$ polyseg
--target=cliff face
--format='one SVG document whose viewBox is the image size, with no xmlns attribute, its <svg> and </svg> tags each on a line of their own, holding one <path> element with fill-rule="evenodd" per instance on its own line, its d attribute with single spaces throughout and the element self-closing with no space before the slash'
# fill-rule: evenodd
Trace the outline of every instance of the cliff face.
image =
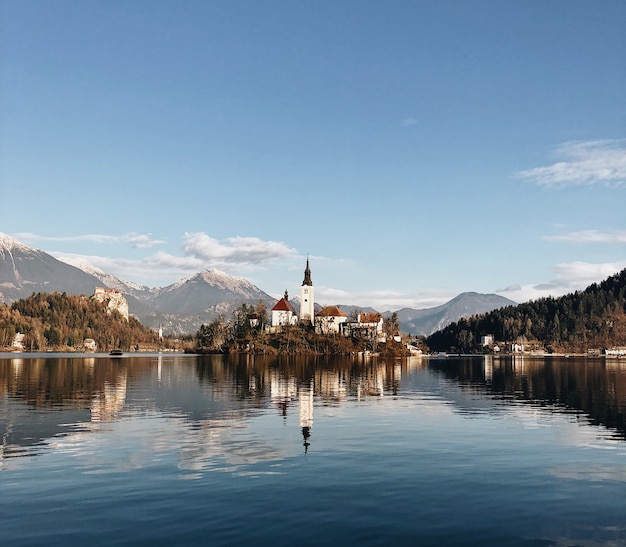
<svg viewBox="0 0 626 547">
<path fill-rule="evenodd" d="M 114 310 L 117 311 L 128 321 L 129 317 L 129 309 L 128 302 L 121 292 L 114 290 L 109 290 L 99 287 L 97 287 L 93 298 L 102 303 L 106 303 L 108 311 L 110 312 Z"/>
</svg>

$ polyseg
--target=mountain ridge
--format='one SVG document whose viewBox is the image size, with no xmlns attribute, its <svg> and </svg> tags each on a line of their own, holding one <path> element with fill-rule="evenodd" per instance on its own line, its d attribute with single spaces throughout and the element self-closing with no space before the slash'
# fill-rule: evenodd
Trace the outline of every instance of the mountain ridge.
<svg viewBox="0 0 626 547">
<path fill-rule="evenodd" d="M 74 257 L 55 258 L 41 250 L 31 248 L 5 234 L 0 233 L 0 302 L 8 304 L 37 292 L 65 292 L 69 294 L 93 294 L 96 285 L 122 292 L 128 301 L 130 313 L 147 326 L 156 329 L 160 327 L 168 334 L 190 334 L 196 331 L 202 323 L 207 323 L 220 316 L 228 318 L 237 307 L 244 303 L 255 305 L 262 300 L 270 310 L 277 300 L 244 278 L 233 276 L 219 270 L 204 270 L 163 287 L 153 288 L 122 280 L 97 268 L 86 260 Z M 433 308 L 420 309 L 404 308 L 397 311 L 401 329 L 404 333 L 430 335 L 434 328 L 441 328 L 464 315 L 468 316 L 515 303 L 497 295 L 481 295 L 477 293 L 463 293 L 447 303 Z M 378 312 L 374 308 L 349 305 L 339 306 L 349 314 L 358 310 L 365 313 Z"/>
</svg>

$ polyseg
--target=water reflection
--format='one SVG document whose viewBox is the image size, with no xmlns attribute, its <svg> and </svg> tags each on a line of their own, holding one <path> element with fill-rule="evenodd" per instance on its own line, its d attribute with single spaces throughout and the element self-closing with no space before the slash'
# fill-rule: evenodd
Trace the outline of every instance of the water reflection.
<svg viewBox="0 0 626 547">
<path fill-rule="evenodd" d="M 626 369 L 621 362 L 579 359 L 479 358 L 416 359 L 401 361 L 374 361 L 294 359 L 286 360 L 243 357 L 154 355 L 112 359 L 105 357 L 25 357 L 0 359 L 0 459 L 36 454 L 53 440 L 79 432 L 92 431 L 130 416 L 147 415 L 180 421 L 185 433 L 195 435 L 193 442 L 182 435 L 168 441 L 165 435 L 160 442 L 162 451 L 180 450 L 184 469 L 197 470 L 217 463 L 206 454 L 229 454 L 231 466 L 234 462 L 276 456 L 277 451 L 291 450 L 289 444 L 279 447 L 264 446 L 262 438 L 249 430 L 248 421 L 262 412 L 279 417 L 284 426 L 298 423 L 301 450 L 308 452 L 314 442 L 314 415 L 316 407 L 340 407 L 348 400 L 366 403 L 388 398 L 419 397 L 449 401 L 455 412 L 497 412 L 497 406 L 510 403 L 527 403 L 554 412 L 572 413 L 587 422 L 613 430 L 620 439 L 626 438 Z"/>
<path fill-rule="evenodd" d="M 506 358 L 496 358 L 488 357 L 484 359 L 466 358 L 432 360 L 429 365 L 432 370 L 457 383 L 465 391 L 476 391 L 503 401 L 514 401 L 527 403 L 556 412 L 569 413 L 584 419 L 595 425 L 600 425 L 615 431 L 621 439 L 626 439 L 626 363 L 616 360 L 576 358 L 539 358 L 523 356 L 514 356 Z"/>
</svg>

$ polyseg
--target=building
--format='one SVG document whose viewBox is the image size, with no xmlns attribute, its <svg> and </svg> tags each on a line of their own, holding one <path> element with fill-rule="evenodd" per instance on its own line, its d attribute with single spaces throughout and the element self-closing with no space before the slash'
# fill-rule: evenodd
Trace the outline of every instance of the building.
<svg viewBox="0 0 626 547">
<path fill-rule="evenodd" d="M 348 320 L 347 314 L 338 307 L 336 306 L 326 306 L 316 314 L 314 319 L 315 325 L 315 329 L 318 334 L 326 334 L 341 333 L 343 329 L 342 325 L 346 323 Z"/>
<path fill-rule="evenodd" d="M 608 357 L 626 357 L 626 347 L 615 347 L 613 348 L 606 348 L 605 351 L 605 356 Z"/>
<path fill-rule="evenodd" d="M 383 316 L 379 313 L 365 313 L 357 315 L 357 321 L 347 322 L 343 328 L 344 334 L 351 337 L 373 340 L 383 341 Z"/>
<path fill-rule="evenodd" d="M 83 347 L 86 352 L 95 352 L 97 349 L 97 344 L 95 340 L 91 338 L 86 338 L 83 343 Z"/>
<path fill-rule="evenodd" d="M 288 292 L 285 291 L 284 295 L 271 310 L 271 326 L 274 328 L 297 324 L 297 315 L 288 298 Z"/>
<path fill-rule="evenodd" d="M 20 350 L 24 350 L 24 344 L 25 334 L 17 332 L 14 337 L 11 346 Z"/>
<path fill-rule="evenodd" d="M 314 310 L 314 288 L 312 283 L 308 257 L 307 258 L 306 266 L 304 274 L 304 279 L 301 286 L 300 293 L 300 315 L 299 319 L 300 323 L 309 324 L 314 324 L 315 311 Z"/>
</svg>

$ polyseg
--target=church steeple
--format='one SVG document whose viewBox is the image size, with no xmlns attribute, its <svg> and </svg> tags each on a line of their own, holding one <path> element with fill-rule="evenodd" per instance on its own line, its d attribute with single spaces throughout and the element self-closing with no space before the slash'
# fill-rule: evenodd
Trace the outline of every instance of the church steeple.
<svg viewBox="0 0 626 547">
<path fill-rule="evenodd" d="M 312 286 L 313 284 L 311 278 L 311 271 L 309 265 L 309 260 L 307 256 L 306 268 L 305 269 L 304 275 L 304 279 L 302 283 L 303 286 Z"/>
<path fill-rule="evenodd" d="M 314 289 L 311 277 L 311 271 L 309 265 L 309 260 L 307 255 L 306 269 L 305 267 L 304 278 L 300 291 L 300 323 L 314 325 Z"/>
</svg>

